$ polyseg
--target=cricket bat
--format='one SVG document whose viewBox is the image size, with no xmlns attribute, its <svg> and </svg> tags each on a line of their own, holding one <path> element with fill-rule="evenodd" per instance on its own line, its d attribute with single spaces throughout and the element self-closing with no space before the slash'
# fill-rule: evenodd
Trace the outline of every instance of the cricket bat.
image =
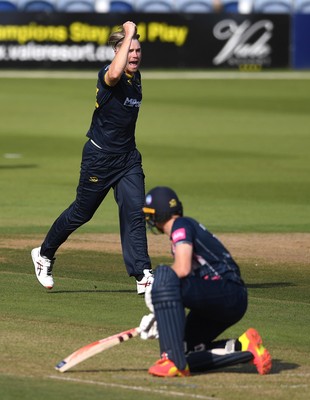
<svg viewBox="0 0 310 400">
<path fill-rule="evenodd" d="M 139 335 L 140 331 L 139 326 L 108 337 L 94 342 L 86 345 L 78 349 L 61 361 L 54 368 L 60 372 L 64 372 L 70 369 L 76 365 L 89 358 L 99 353 L 115 346 L 123 342 L 135 337 Z"/>
</svg>

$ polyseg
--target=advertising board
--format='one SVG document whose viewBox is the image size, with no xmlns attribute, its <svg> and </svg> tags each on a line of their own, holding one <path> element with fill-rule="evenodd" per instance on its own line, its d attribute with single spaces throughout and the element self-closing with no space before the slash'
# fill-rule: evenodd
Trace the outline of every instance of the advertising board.
<svg viewBox="0 0 310 400">
<path fill-rule="evenodd" d="M 143 68 L 194 68 L 251 69 L 286 68 L 290 66 L 290 17 L 286 15 L 265 15 L 256 14 L 250 15 L 228 14 L 135 14 L 126 16 L 126 20 L 134 20 L 137 24 L 141 39 L 144 59 Z M 108 44 L 108 38 L 112 30 L 123 23 L 124 16 L 117 14 L 98 14 L 42 13 L 1 13 L 0 18 L 0 68 L 86 68 L 90 69 L 97 68 L 113 59 L 113 51 Z"/>
</svg>

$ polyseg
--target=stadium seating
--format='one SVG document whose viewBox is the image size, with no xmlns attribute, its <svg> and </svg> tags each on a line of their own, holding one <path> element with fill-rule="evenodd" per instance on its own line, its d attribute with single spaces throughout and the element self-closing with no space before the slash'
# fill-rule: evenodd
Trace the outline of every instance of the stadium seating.
<svg viewBox="0 0 310 400">
<path fill-rule="evenodd" d="M 110 6 L 110 0 L 94 0 L 94 4 L 95 12 L 98 13 L 105 13 L 109 12 Z"/>
<path fill-rule="evenodd" d="M 292 0 L 255 0 L 254 3 L 254 12 L 259 13 L 291 13 L 292 11 Z"/>
<path fill-rule="evenodd" d="M 212 13 L 217 11 L 214 0 L 0 0 L 0 12 L 11 11 L 18 11 L 35 12 L 39 11 L 48 12 L 53 12 L 57 11 L 64 12 L 89 12 L 106 13 L 110 12 L 129 13 L 139 12 L 146 13 L 168 13 L 172 12 L 189 13 Z M 310 0 L 242 0 L 220 0 L 222 11 L 228 13 L 270 13 L 287 14 L 291 13 L 310 14 Z M 246 11 L 241 7 L 241 3 L 245 5 Z"/>
<path fill-rule="evenodd" d="M 238 9 L 239 1 L 225 0 L 221 0 L 222 8 L 223 11 L 229 13 L 238 13 Z"/>
<path fill-rule="evenodd" d="M 111 0 L 110 2 L 109 11 L 112 12 L 118 12 L 122 13 L 131 12 L 135 11 L 134 6 L 135 1 L 133 0 L 121 0 L 119 1 L 115 0 Z"/>
<path fill-rule="evenodd" d="M 241 14 L 251 14 L 253 11 L 253 6 L 254 0 L 239 0 L 238 3 L 238 12 Z"/>
<path fill-rule="evenodd" d="M 135 3 L 135 10 L 138 12 L 142 12 L 167 13 L 175 11 L 175 1 L 173 0 L 157 0 L 159 1 L 153 0 L 136 0 Z"/>
<path fill-rule="evenodd" d="M 294 11 L 295 13 L 308 14 L 310 13 L 310 0 L 294 0 Z"/>
<path fill-rule="evenodd" d="M 18 10 L 28 12 L 55 12 L 56 10 L 56 0 L 18 0 Z"/>
<path fill-rule="evenodd" d="M 190 13 L 210 13 L 214 12 L 213 0 L 177 0 L 176 3 L 176 7 L 179 12 Z"/>
<path fill-rule="evenodd" d="M 18 8 L 17 1 L 11 0 L 0 0 L 0 12 L 13 11 L 17 11 Z"/>
<path fill-rule="evenodd" d="M 91 12 L 95 12 L 95 4 L 94 0 L 58 0 L 57 5 L 57 10 L 61 12 L 69 12 L 67 13 L 73 12 L 77 12 L 77 13 L 81 12 L 86 13 Z"/>
</svg>

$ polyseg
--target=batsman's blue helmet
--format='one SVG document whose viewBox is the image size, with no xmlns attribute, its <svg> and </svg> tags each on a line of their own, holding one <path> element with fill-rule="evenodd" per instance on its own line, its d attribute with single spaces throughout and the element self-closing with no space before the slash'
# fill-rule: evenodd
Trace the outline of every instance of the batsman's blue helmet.
<svg viewBox="0 0 310 400">
<path fill-rule="evenodd" d="M 176 215 L 183 216 L 183 207 L 177 195 L 171 188 L 163 186 L 157 186 L 149 191 L 146 195 L 145 202 L 145 206 L 142 211 L 145 213 L 146 221 L 150 227 L 154 227 L 157 222 L 165 222 L 169 220 L 172 215 Z"/>
</svg>

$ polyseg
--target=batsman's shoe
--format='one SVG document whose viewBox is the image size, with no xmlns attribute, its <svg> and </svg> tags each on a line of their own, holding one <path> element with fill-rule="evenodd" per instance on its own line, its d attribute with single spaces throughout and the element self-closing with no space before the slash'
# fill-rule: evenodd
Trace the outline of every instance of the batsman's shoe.
<svg viewBox="0 0 310 400">
<path fill-rule="evenodd" d="M 154 365 L 149 368 L 148 373 L 155 376 L 162 377 L 183 377 L 190 376 L 190 372 L 189 367 L 187 364 L 184 370 L 179 370 L 175 364 L 165 356 L 164 356 L 159 360 L 154 364 Z"/>
<path fill-rule="evenodd" d="M 55 258 L 51 260 L 43 256 L 41 256 L 40 251 L 40 247 L 36 248 L 34 248 L 31 252 L 32 259 L 35 267 L 35 270 L 36 276 L 41 285 L 48 289 L 52 289 L 54 285 L 54 283 L 52 273 L 53 266 L 55 259 Z"/>
<path fill-rule="evenodd" d="M 153 283 L 154 278 L 153 273 L 151 269 L 144 269 L 142 278 L 140 280 L 136 280 L 137 287 L 137 291 L 138 295 L 146 294 L 145 293 L 146 287 L 151 286 Z"/>
<path fill-rule="evenodd" d="M 268 351 L 262 344 L 262 339 L 259 333 L 253 328 L 249 328 L 245 333 L 241 335 L 238 339 L 242 346 L 242 351 L 250 351 L 254 357 L 252 362 L 256 367 L 259 374 L 267 374 L 270 372 L 272 365 L 272 360 L 270 355 Z"/>
</svg>

